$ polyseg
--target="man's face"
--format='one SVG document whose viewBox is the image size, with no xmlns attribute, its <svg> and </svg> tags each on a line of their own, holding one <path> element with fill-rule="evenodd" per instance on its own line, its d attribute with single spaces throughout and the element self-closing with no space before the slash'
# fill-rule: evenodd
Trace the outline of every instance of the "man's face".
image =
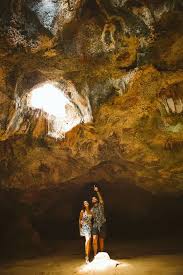
<svg viewBox="0 0 183 275">
<path fill-rule="evenodd" d="M 92 197 L 92 204 L 94 204 L 98 203 L 98 199 L 96 197 Z"/>
</svg>

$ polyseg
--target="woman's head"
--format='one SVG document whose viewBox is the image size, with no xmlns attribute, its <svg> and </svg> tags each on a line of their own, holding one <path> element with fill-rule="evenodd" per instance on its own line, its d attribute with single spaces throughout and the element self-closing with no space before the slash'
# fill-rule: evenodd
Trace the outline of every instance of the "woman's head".
<svg viewBox="0 0 183 275">
<path fill-rule="evenodd" d="M 87 201 L 83 201 L 83 207 L 84 209 L 89 208 L 89 202 Z"/>
</svg>

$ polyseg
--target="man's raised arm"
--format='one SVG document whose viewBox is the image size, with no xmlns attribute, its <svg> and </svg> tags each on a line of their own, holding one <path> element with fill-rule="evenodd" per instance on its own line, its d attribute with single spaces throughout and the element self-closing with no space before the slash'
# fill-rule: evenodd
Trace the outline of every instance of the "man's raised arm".
<svg viewBox="0 0 183 275">
<path fill-rule="evenodd" d="M 97 192 L 98 198 L 99 198 L 99 202 L 102 204 L 104 204 L 103 198 L 102 197 L 97 186 L 94 185 L 94 191 Z"/>
</svg>

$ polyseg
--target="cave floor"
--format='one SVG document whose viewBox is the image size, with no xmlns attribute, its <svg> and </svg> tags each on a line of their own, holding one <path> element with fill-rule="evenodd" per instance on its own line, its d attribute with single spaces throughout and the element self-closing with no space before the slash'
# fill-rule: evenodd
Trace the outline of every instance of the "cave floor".
<svg viewBox="0 0 183 275">
<path fill-rule="evenodd" d="M 107 245 L 107 251 L 111 258 L 119 262 L 119 265 L 115 266 L 108 266 L 104 264 L 104 266 L 98 266 L 94 268 L 90 267 L 90 269 L 84 262 L 82 252 L 82 243 L 78 241 L 62 241 L 56 244 L 56 249 L 44 256 L 28 259 L 12 261 L 1 263 L 0 272 L 1 275 L 68 275 L 76 274 L 74 275 L 86 274 L 93 275 L 97 274 L 116 275 L 120 274 L 123 275 L 183 275 L 183 241 L 166 240 L 162 241 L 156 240 L 152 241 L 110 241 Z"/>
</svg>

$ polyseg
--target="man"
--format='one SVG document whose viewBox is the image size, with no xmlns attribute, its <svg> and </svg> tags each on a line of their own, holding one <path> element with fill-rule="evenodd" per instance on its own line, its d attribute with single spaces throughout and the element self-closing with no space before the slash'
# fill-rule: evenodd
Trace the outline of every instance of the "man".
<svg viewBox="0 0 183 275">
<path fill-rule="evenodd" d="M 104 249 L 104 240 L 106 236 L 106 219 L 104 213 L 104 202 L 102 197 L 97 187 L 94 184 L 94 190 L 97 194 L 97 197 L 95 196 L 92 197 L 92 202 L 93 206 L 91 210 L 93 217 L 92 235 L 93 237 L 93 245 L 94 257 L 97 253 L 98 249 L 98 241 L 99 239 L 100 249 L 101 253 Z"/>
</svg>

